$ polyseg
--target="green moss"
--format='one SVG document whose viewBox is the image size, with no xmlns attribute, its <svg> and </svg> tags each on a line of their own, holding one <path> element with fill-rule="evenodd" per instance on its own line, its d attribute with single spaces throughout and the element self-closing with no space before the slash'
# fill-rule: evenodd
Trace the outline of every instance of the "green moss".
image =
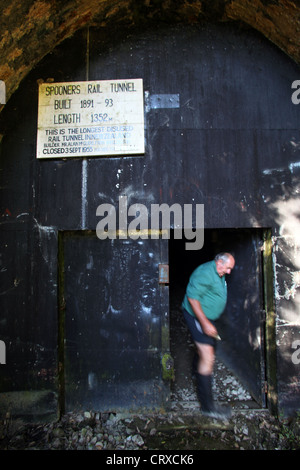
<svg viewBox="0 0 300 470">
<path fill-rule="evenodd" d="M 174 373 L 174 362 L 172 357 L 169 353 L 165 353 L 162 358 L 162 374 L 163 380 L 174 380 L 175 376 Z"/>
</svg>

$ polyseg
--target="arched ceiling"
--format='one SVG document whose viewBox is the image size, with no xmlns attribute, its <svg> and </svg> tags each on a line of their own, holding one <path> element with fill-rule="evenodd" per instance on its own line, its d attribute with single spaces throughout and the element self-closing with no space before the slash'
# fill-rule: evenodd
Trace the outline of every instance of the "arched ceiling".
<svg viewBox="0 0 300 470">
<path fill-rule="evenodd" d="M 299 0 L 157 0 L 0 0 L 1 13 L 0 18 L 0 79 L 6 83 L 6 102 L 18 87 L 21 81 L 36 64 L 59 44 L 79 30 L 88 26 L 97 26 L 108 32 L 115 27 L 129 29 L 161 22 L 168 24 L 180 23 L 193 24 L 206 20 L 215 21 L 240 21 L 252 27 L 260 32 L 299 64 L 300 62 L 300 9 Z"/>
</svg>

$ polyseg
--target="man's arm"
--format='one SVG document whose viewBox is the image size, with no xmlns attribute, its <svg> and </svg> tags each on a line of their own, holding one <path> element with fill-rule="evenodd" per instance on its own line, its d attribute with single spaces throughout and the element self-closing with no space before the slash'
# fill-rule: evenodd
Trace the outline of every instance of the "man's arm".
<svg viewBox="0 0 300 470">
<path fill-rule="evenodd" d="M 210 336 L 214 337 L 218 335 L 218 333 L 215 327 L 209 320 L 204 313 L 200 303 L 197 299 L 192 299 L 188 297 L 188 300 L 192 308 L 194 313 L 202 328 L 203 332 L 209 336 Z"/>
</svg>

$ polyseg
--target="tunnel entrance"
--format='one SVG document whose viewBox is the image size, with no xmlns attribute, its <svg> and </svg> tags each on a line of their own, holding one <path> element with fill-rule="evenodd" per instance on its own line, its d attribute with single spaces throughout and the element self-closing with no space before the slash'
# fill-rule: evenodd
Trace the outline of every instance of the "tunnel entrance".
<svg viewBox="0 0 300 470">
<path fill-rule="evenodd" d="M 214 394 L 216 399 L 221 402 L 230 402 L 233 408 L 263 408 L 267 406 L 266 384 L 264 292 L 263 261 L 263 230 L 257 229 L 206 229 L 204 235 L 204 247 L 198 251 L 185 251 L 185 240 L 175 240 L 170 236 L 169 251 L 170 281 L 170 347 L 175 369 L 175 378 L 172 388 L 172 401 L 180 402 L 187 406 L 194 406 L 197 399 L 195 385 L 192 380 L 191 367 L 194 350 L 194 345 L 181 313 L 181 304 L 189 277 L 192 272 L 199 264 L 212 260 L 217 253 L 223 251 L 229 251 L 235 256 L 236 262 L 235 268 L 230 275 L 226 277 L 228 288 L 228 300 L 226 309 L 218 323 L 218 330 L 222 339 L 217 346 L 214 376 Z"/>
</svg>

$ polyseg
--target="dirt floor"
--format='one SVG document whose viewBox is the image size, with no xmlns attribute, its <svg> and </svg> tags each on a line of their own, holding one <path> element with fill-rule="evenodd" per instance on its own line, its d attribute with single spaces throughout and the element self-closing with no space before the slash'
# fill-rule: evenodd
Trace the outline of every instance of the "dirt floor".
<svg viewBox="0 0 300 470">
<path fill-rule="evenodd" d="M 0 450 L 101 450 L 117 452 L 122 451 L 157 451 L 164 452 L 169 451 L 196 452 L 202 450 L 231 450 L 300 450 L 300 419 L 280 420 L 271 416 L 267 411 L 257 410 L 235 410 L 229 421 L 218 421 L 203 417 L 198 409 L 190 410 L 178 409 L 175 405 L 173 410 L 139 414 L 117 413 L 101 413 L 89 411 L 78 413 L 69 413 L 56 422 L 46 423 L 25 424 L 17 420 L 13 420 L 8 416 L 0 422 Z"/>
</svg>

